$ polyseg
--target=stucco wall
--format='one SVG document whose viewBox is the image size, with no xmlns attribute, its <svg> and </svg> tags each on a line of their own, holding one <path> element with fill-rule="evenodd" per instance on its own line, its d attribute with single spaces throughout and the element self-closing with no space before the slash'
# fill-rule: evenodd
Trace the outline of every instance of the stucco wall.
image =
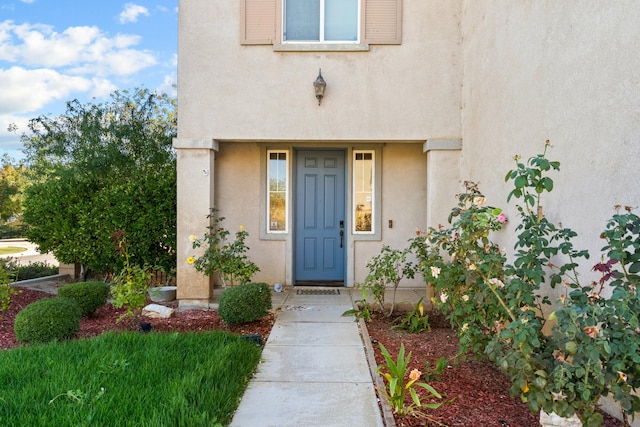
<svg viewBox="0 0 640 427">
<path fill-rule="evenodd" d="M 561 171 L 552 175 L 555 185 L 552 193 L 543 197 L 544 212 L 549 219 L 577 231 L 576 248 L 590 250 L 591 259 L 582 263 L 581 278 L 585 284 L 598 278 L 590 269 L 599 259 L 603 241 L 598 238 L 616 204 L 639 207 L 640 173 L 636 165 L 640 152 L 640 56 L 637 52 L 637 44 L 640 39 L 640 3 L 632 1 L 536 1 L 498 2 L 490 0 L 465 0 L 463 4 L 462 24 L 464 75 L 463 106 L 463 130 L 464 146 L 461 177 L 479 182 L 491 204 L 506 206 L 506 197 L 511 187 L 503 181 L 507 171 L 513 167 L 513 154 L 519 154 L 525 159 L 542 152 L 544 141 L 549 139 L 553 146 L 548 157 L 561 162 Z M 512 202 L 506 209 L 511 219 L 506 229 L 497 236 L 511 255 L 517 226 L 516 211 Z M 617 405 L 609 404 L 607 410 L 618 412 Z M 636 419 L 632 426 L 640 426 L 640 420 Z"/>
<path fill-rule="evenodd" d="M 283 240 L 260 240 L 260 213 L 259 209 L 260 191 L 260 149 L 258 143 L 220 143 L 215 162 L 215 204 L 219 209 L 218 214 L 225 218 L 222 225 L 230 231 L 232 237 L 241 225 L 250 234 L 246 242 L 250 249 L 248 256 L 263 270 L 254 276 L 254 281 L 262 281 L 272 284 L 276 282 L 287 283 L 287 267 L 291 261 L 291 254 L 287 252 L 287 242 Z M 381 192 L 384 202 L 382 212 L 382 235 L 384 243 L 400 250 L 405 247 L 408 239 L 415 236 L 415 231 L 426 227 L 426 154 L 422 153 L 422 144 L 389 144 L 382 149 L 382 172 Z M 368 260 L 377 254 L 382 244 L 380 241 L 354 241 L 353 236 L 347 236 L 347 242 L 353 244 L 354 283 L 363 281 L 368 272 L 365 266 Z M 422 286 L 422 278 L 412 281 L 403 281 L 402 286 Z M 393 222 L 389 229 L 389 219 Z"/>
<path fill-rule="evenodd" d="M 511 186 L 503 181 L 507 171 L 514 167 L 513 156 L 519 153 L 524 160 L 542 151 L 545 140 L 549 139 L 553 147 L 547 157 L 561 162 L 561 172 L 552 174 L 556 188 L 542 202 L 546 217 L 578 231 L 577 248 L 588 248 L 592 256 L 583 269 L 583 278 L 586 282 L 595 276 L 588 269 L 600 259 L 599 252 L 602 245 L 599 235 L 616 204 L 638 206 L 640 174 L 635 164 L 640 155 L 640 57 L 637 53 L 637 42 L 640 38 L 640 3 L 629 1 L 604 2 L 598 1 L 560 2 L 546 1 L 500 2 L 469 0 L 464 2 L 462 23 L 464 70 L 463 109 L 463 128 L 464 144 L 461 177 L 479 182 L 492 204 L 506 207 L 511 221 L 499 237 L 510 250 L 513 246 L 517 220 L 513 202 L 507 207 L 506 198 Z"/>
<path fill-rule="evenodd" d="M 260 172 L 260 150 L 257 143 L 221 143 L 219 152 L 216 157 L 216 167 L 215 182 L 216 190 L 215 204 L 220 207 L 219 214 L 224 217 L 223 226 L 229 230 L 231 240 L 241 225 L 250 234 L 246 242 L 249 248 L 248 257 L 262 270 L 253 277 L 252 281 L 265 282 L 271 285 L 276 282 L 285 283 L 285 269 L 286 265 L 285 248 L 285 241 L 270 241 L 260 240 L 260 185 L 261 181 Z"/>
<path fill-rule="evenodd" d="M 382 141 L 409 140 L 413 141 L 445 136 L 460 137 L 460 104 L 459 17 L 460 1 L 432 1 L 405 0 L 403 11 L 403 41 L 401 45 L 371 45 L 369 52 L 274 52 L 273 46 L 240 46 L 239 31 L 240 2 L 180 0 L 179 48 L 181 53 L 178 58 L 179 136 L 183 138 L 210 137 L 220 140 L 371 140 Z M 320 67 L 328 85 L 321 107 L 317 105 L 312 86 Z"/>
<path fill-rule="evenodd" d="M 409 239 L 415 236 L 417 231 L 426 229 L 427 207 L 427 176 L 426 171 L 427 155 L 423 153 L 421 144 L 406 144 L 398 145 L 390 144 L 383 147 L 382 174 L 382 241 L 355 241 L 355 272 L 354 279 L 356 283 L 364 281 L 368 273 L 366 263 L 379 253 L 382 243 L 397 249 L 404 249 L 407 245 Z M 401 283 L 401 287 L 408 287 L 423 286 L 422 277 L 418 277 L 414 280 L 405 280 Z M 391 220 L 392 226 L 388 227 Z"/>
</svg>

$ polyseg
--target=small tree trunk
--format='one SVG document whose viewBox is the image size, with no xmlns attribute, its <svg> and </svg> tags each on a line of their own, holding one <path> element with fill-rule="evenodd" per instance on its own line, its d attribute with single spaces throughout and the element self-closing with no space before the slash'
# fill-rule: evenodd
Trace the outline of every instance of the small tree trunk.
<svg viewBox="0 0 640 427">
<path fill-rule="evenodd" d="M 393 313 L 395 307 L 396 293 L 397 289 L 399 285 L 399 281 L 398 281 L 394 283 L 394 288 L 392 297 L 392 301 L 389 314 L 389 317 L 391 317 Z"/>
</svg>

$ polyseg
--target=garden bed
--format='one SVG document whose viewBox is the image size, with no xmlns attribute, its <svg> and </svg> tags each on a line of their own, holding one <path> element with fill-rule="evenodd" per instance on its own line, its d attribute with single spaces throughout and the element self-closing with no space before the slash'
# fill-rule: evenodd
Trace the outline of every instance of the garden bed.
<svg viewBox="0 0 640 427">
<path fill-rule="evenodd" d="M 153 331 L 170 331 L 174 332 L 222 330 L 243 335 L 247 334 L 259 334 L 267 338 L 275 319 L 275 314 L 270 314 L 262 319 L 243 325 L 227 325 L 221 320 L 216 311 L 210 310 L 190 310 L 176 313 L 174 317 L 166 319 L 142 319 L 146 322 L 150 323 Z M 93 316 L 82 319 L 80 332 L 76 334 L 76 338 L 87 338 L 99 335 L 106 331 L 121 331 L 135 329 L 128 318 L 120 322 L 116 321 L 127 309 L 115 309 L 111 304 L 107 304 L 95 312 Z M 18 345 L 13 330 L 13 325 L 16 314 L 29 304 L 42 298 L 53 297 L 53 295 L 39 291 L 27 289 L 22 289 L 19 294 L 13 296 L 10 308 L 0 319 L 0 349 L 12 348 Z M 176 307 L 177 302 L 164 305 Z"/>
<path fill-rule="evenodd" d="M 418 426 L 498 426 L 525 427 L 538 425 L 538 415 L 531 413 L 526 405 L 509 395 L 510 381 L 490 362 L 476 360 L 471 356 L 456 363 L 449 363 L 441 375 L 432 375 L 427 382 L 453 402 L 442 405 L 439 409 L 427 411 L 430 421 L 410 416 L 395 416 L 397 427 Z M 406 352 L 412 351 L 410 369 L 416 368 L 425 373 L 429 371 L 424 364 L 435 366 L 439 357 L 453 358 L 458 352 L 458 342 L 455 334 L 444 317 L 436 314 L 430 315 L 431 331 L 413 335 L 403 330 L 392 330 L 392 320 L 376 313 L 371 321 L 366 325 L 375 350 L 376 363 L 381 364 L 383 360 L 377 342 L 381 342 L 395 359 L 401 343 L 405 344 Z M 271 314 L 260 320 L 244 325 L 226 325 L 219 317 L 216 311 L 191 310 L 176 313 L 175 317 L 167 319 L 143 319 L 152 325 L 153 330 L 182 332 L 191 331 L 223 330 L 244 335 L 257 334 L 268 337 L 276 317 Z M 116 320 L 126 311 L 107 304 L 98 310 L 92 317 L 83 319 L 77 338 L 87 338 L 99 335 L 106 331 L 132 329 L 127 319 L 117 324 Z M 11 307 L 0 320 L 0 349 L 17 347 L 13 326 L 15 315 L 27 305 L 41 298 L 53 296 L 39 291 L 25 289 L 13 297 Z M 621 427 L 623 423 L 605 414 L 605 427 Z"/>
<path fill-rule="evenodd" d="M 451 427 L 483 426 L 526 427 L 539 425 L 539 415 L 530 412 L 527 405 L 509 395 L 510 383 L 509 379 L 499 371 L 493 363 L 487 360 L 476 360 L 470 354 L 466 359 L 459 358 L 457 364 L 451 361 L 440 375 L 434 374 L 425 381 L 452 402 L 444 404 L 438 409 L 425 411 L 430 420 L 411 416 L 394 416 L 397 427 L 418 426 L 438 426 L 445 425 Z M 381 364 L 385 361 L 377 343 L 382 343 L 395 360 L 402 342 L 406 353 L 413 352 L 408 371 L 415 368 L 425 373 L 430 372 L 425 363 L 434 368 L 439 357 L 454 358 L 458 353 L 458 342 L 455 331 L 450 328 L 448 322 L 443 316 L 435 314 L 430 315 L 431 331 L 414 334 L 401 330 L 392 330 L 393 320 L 376 313 L 366 325 L 375 353 L 376 363 Z M 605 427 L 622 427 L 623 423 L 605 414 Z M 416 387 L 418 394 L 424 394 L 421 388 Z M 406 402 L 410 404 L 410 398 L 408 394 Z"/>
</svg>

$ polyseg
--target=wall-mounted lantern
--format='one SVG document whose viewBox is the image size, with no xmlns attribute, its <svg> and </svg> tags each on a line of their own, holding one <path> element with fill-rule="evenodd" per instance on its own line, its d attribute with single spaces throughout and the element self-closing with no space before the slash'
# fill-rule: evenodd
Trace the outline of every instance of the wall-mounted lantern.
<svg viewBox="0 0 640 427">
<path fill-rule="evenodd" d="M 313 83 L 316 98 L 318 99 L 318 105 L 320 105 L 321 101 L 324 96 L 324 92 L 326 87 L 326 83 L 323 78 L 321 74 L 321 69 L 319 69 L 319 74 L 315 81 Z"/>
</svg>

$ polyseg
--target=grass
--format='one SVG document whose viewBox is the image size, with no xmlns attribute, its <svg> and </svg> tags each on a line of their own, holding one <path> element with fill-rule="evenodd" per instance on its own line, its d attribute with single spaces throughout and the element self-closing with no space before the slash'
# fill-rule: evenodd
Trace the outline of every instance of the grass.
<svg viewBox="0 0 640 427">
<path fill-rule="evenodd" d="M 21 247 L 14 247 L 10 246 L 8 247 L 1 247 L 0 250 L 0 255 L 14 254 L 26 251 L 28 249 Z"/>
<path fill-rule="evenodd" d="M 239 337 L 220 331 L 198 333 L 107 333 L 95 339 L 56 343 L 40 346 L 18 348 L 0 353 L 0 426 L 206 426 L 227 425 L 260 358 L 261 349 Z"/>
</svg>

